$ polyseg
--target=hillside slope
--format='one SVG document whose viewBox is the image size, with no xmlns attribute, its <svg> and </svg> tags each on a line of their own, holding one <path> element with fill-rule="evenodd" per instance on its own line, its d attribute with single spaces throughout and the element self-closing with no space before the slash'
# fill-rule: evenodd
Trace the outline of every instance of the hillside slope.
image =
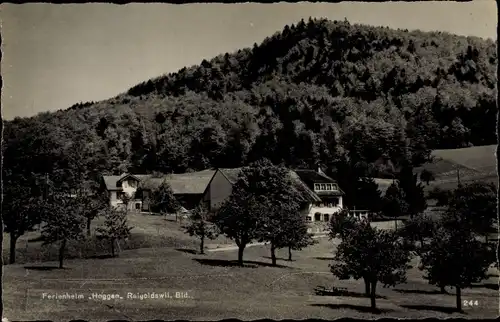
<svg viewBox="0 0 500 322">
<path fill-rule="evenodd" d="M 462 184 L 466 184 L 479 181 L 493 183 L 498 186 L 497 163 L 497 159 L 495 155 L 497 145 L 488 145 L 486 146 L 481 146 L 457 149 L 448 149 L 434 150 L 431 154 L 433 158 L 432 162 L 427 163 L 416 169 L 417 174 L 424 169 L 432 172 L 437 180 L 430 182 L 426 190 L 431 190 L 437 187 L 444 190 L 455 189 L 458 185 L 458 177 Z"/>
<path fill-rule="evenodd" d="M 4 141 L 4 175 L 6 180 L 34 180 L 48 174 L 52 181 L 70 186 L 82 179 L 105 173 L 119 174 L 125 171 L 148 173 L 153 171 L 178 172 L 216 167 L 235 167 L 247 164 L 262 157 L 293 167 L 313 167 L 322 162 L 332 172 L 337 160 L 352 160 L 365 166 L 374 165 L 370 171 L 380 174 L 396 167 L 401 160 L 410 156 L 415 163 L 421 163 L 433 149 L 495 144 L 497 44 L 482 39 L 461 37 L 443 33 L 412 32 L 323 20 L 311 20 L 286 27 L 258 45 L 202 61 L 200 65 L 191 67 L 144 82 L 110 100 L 77 104 L 66 110 L 5 122 Z"/>
</svg>

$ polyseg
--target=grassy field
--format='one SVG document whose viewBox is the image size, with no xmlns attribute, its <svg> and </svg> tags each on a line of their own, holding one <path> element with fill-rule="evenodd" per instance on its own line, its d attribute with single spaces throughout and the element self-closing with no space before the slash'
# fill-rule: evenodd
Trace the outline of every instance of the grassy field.
<svg viewBox="0 0 500 322">
<path fill-rule="evenodd" d="M 496 145 L 490 145 L 486 146 L 482 146 L 458 149 L 433 150 L 432 155 L 435 159 L 432 163 L 424 165 L 420 170 L 424 168 L 434 173 L 436 180 L 432 182 L 426 188 L 427 191 L 436 187 L 445 190 L 455 189 L 458 184 L 457 169 L 459 169 L 461 182 L 465 184 L 479 181 L 482 182 L 489 182 L 498 184 L 498 178 L 496 169 L 497 165 L 495 155 Z"/>
<path fill-rule="evenodd" d="M 131 236 L 129 240 L 120 242 L 121 250 L 128 250 L 142 248 L 155 248 L 168 247 L 172 248 L 187 247 L 194 247 L 197 241 L 186 234 L 180 229 L 180 223 L 169 220 L 165 220 L 162 216 L 156 216 L 128 213 L 128 219 L 129 225 L 133 228 L 131 232 Z M 16 262 L 20 263 L 35 262 L 41 262 L 57 260 L 58 256 L 58 245 L 53 245 L 43 246 L 38 231 L 26 233 L 17 241 Z M 69 242 L 67 250 L 67 258 L 85 258 L 100 257 L 109 254 L 110 250 L 109 245 L 104 241 L 97 240 L 93 236 L 82 242 Z M 208 243 L 207 248 L 223 247 L 231 242 L 226 237 L 221 236 L 215 240 Z M 10 239 L 8 234 L 4 233 L 3 255 L 4 263 L 8 263 Z M 98 218 L 92 222 L 91 230 L 94 231 L 97 226 L 102 225 L 104 218 Z"/>
<path fill-rule="evenodd" d="M 74 319 L 95 320 L 125 319 L 130 320 L 161 319 L 216 320 L 226 318 L 253 319 L 269 318 L 274 319 L 296 319 L 315 318 L 332 319 L 340 317 L 374 318 L 383 317 L 462 317 L 466 318 L 493 317 L 498 316 L 498 272 L 492 270 L 491 279 L 463 291 L 463 300 L 477 300 L 478 307 L 464 307 L 465 314 L 454 313 L 455 297 L 451 289 L 449 295 L 437 294 L 437 288 L 427 284 L 419 270 L 415 267 L 408 272 L 408 282 L 392 289 L 379 286 L 377 304 L 381 310 L 380 314 L 369 313 L 369 299 L 362 297 L 363 283 L 353 280 L 341 281 L 333 277 L 328 268 L 337 242 L 320 237 L 318 244 L 299 252 L 294 252 L 294 261 L 278 260 L 279 267 L 270 267 L 269 251 L 268 246 L 253 246 L 245 251 L 246 267 L 236 267 L 237 251 L 212 249 L 225 244 L 223 240 L 212 242 L 207 255 L 196 255 L 196 241 L 178 230 L 177 224 L 170 222 L 162 222 L 160 218 L 136 215 L 130 218 L 136 226 L 130 249 L 123 251 L 118 258 L 97 257 L 85 259 L 76 258 L 67 260 L 65 269 L 57 269 L 57 261 L 31 262 L 4 266 L 4 315 L 11 320 L 34 320 L 49 319 L 54 321 Z M 128 299 L 127 293 L 170 292 L 174 299 Z M 83 299 L 63 300 L 49 299 L 42 294 L 61 294 L 66 293 L 83 295 Z M 124 299 L 106 300 L 88 299 L 91 294 L 119 294 Z M 331 288 L 344 289 L 343 294 L 319 293 L 317 288 Z M 175 292 L 187 293 L 188 298 L 175 298 Z M 278 252 L 279 259 L 287 256 L 286 249 Z M 169 239 L 159 235 L 169 233 Z M 31 242 L 28 247 L 34 250 Z"/>
<path fill-rule="evenodd" d="M 458 149 L 454 149 L 436 150 L 432 151 L 433 161 L 414 169 L 418 174 L 424 169 L 432 172 L 435 176 L 435 180 L 430 182 L 429 185 L 424 184 L 424 191 L 428 192 L 436 188 L 444 190 L 452 190 L 457 188 L 458 184 L 457 170 L 460 174 L 460 179 L 462 184 L 467 184 L 475 182 L 484 182 L 498 184 L 497 166 L 495 154 L 496 148 L 495 144 L 494 145 L 482 146 Z M 391 184 L 393 179 L 374 178 L 383 194 Z"/>
</svg>

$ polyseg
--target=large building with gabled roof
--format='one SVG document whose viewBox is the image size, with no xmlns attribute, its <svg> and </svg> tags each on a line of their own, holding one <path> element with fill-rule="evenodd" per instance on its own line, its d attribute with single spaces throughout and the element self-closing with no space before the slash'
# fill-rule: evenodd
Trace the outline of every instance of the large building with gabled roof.
<svg viewBox="0 0 500 322">
<path fill-rule="evenodd" d="M 128 204 L 128 210 L 140 212 L 150 212 L 149 201 L 150 192 L 158 187 L 164 182 L 169 184 L 172 189 L 175 196 L 180 202 L 182 206 L 188 209 L 192 208 L 195 204 L 199 203 L 207 186 L 214 174 L 216 170 L 206 170 L 197 172 L 178 174 L 152 175 L 147 175 L 129 174 L 125 173 L 119 176 L 103 176 L 103 184 L 109 199 L 111 207 L 124 207 L 123 196 L 127 195 L 130 200 Z M 139 187 L 141 191 L 141 195 L 135 195 Z"/>
<path fill-rule="evenodd" d="M 103 176 L 103 181 L 110 200 L 110 205 L 115 207 L 124 206 L 123 199 L 124 194 L 129 197 L 128 208 L 131 211 L 150 212 L 150 198 L 151 192 L 163 183 L 169 184 L 175 196 L 184 208 L 188 210 L 201 203 L 211 210 L 216 210 L 231 195 L 233 186 L 237 181 L 241 172 L 242 168 L 221 168 L 216 170 L 209 170 L 180 174 L 154 175 L 123 174 L 119 176 Z M 307 202 L 303 210 L 307 220 L 311 222 L 328 222 L 332 216 L 343 208 L 342 198 L 344 193 L 338 186 L 335 180 L 329 177 L 320 170 L 290 170 L 290 175 L 294 183 L 293 187 L 305 195 Z M 140 196 L 136 194 L 139 187 L 141 192 Z"/>
<path fill-rule="evenodd" d="M 290 170 L 290 174 L 295 184 L 295 188 L 299 190 L 305 194 L 309 202 L 304 212 L 307 220 L 311 222 L 328 222 L 333 214 L 341 210 L 343 206 L 342 200 L 343 192 L 338 186 L 335 180 L 329 177 L 320 170 L 318 172 L 313 170 Z M 216 209 L 231 195 L 232 187 L 236 182 L 241 172 L 241 168 L 223 169 L 217 169 L 207 187 L 203 197 L 203 201 L 209 209 Z"/>
</svg>

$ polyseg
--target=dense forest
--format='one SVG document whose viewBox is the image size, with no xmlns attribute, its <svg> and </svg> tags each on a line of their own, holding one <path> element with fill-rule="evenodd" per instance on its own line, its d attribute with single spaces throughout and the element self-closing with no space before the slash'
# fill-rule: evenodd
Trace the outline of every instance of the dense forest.
<svg viewBox="0 0 500 322">
<path fill-rule="evenodd" d="M 221 55 L 197 65 L 144 82 L 109 100 L 76 104 L 68 109 L 27 118 L 18 118 L 4 123 L 3 170 L 4 181 L 40 182 L 49 178 L 54 184 L 71 186 L 86 178 L 95 178 L 104 173 L 117 174 L 127 171 L 137 173 L 193 171 L 213 167 L 237 167 L 263 158 L 295 168 L 311 168 L 321 165 L 332 175 L 352 173 L 389 178 L 406 161 L 416 166 L 428 160 L 430 150 L 438 148 L 455 148 L 496 143 L 496 73 L 497 55 L 496 42 L 472 37 L 463 37 L 445 33 L 398 30 L 310 18 L 288 27 L 252 47 Z"/>
</svg>

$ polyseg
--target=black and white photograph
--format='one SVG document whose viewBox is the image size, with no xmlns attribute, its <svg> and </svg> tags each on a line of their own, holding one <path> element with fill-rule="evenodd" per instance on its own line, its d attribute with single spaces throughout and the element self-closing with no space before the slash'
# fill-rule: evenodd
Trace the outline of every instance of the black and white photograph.
<svg viewBox="0 0 500 322">
<path fill-rule="evenodd" d="M 158 3 L 0 4 L 2 149 L 1 181 L 2 254 L 2 321 L 91 321 L 312 319 L 447 318 L 483 319 L 499 317 L 498 178 L 497 36 L 498 12 L 495 0 L 478 0 L 466 2 L 438 1 L 392 2 L 202 3 L 180 4 Z"/>
</svg>

